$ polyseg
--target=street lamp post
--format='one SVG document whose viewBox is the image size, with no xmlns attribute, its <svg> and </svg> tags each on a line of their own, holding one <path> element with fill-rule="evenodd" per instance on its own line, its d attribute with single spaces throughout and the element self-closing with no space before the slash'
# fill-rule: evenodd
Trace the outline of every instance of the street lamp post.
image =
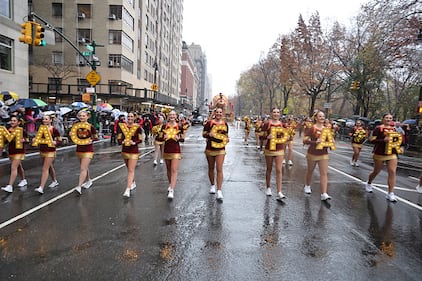
<svg viewBox="0 0 422 281">
<path fill-rule="evenodd" d="M 327 90 L 326 99 L 326 103 L 324 107 L 325 107 L 325 114 L 327 119 L 329 118 L 329 114 L 331 107 L 331 102 L 330 104 L 331 98 L 331 80 L 332 79 L 328 78 L 327 83 Z"/>
<path fill-rule="evenodd" d="M 420 117 L 422 113 L 421 114 L 420 110 L 422 107 L 422 77 L 419 77 L 419 81 L 420 85 L 419 90 L 418 109 L 417 109 L 418 111 L 416 117 L 416 123 L 418 127 L 419 125 Z M 422 45 L 422 29 L 419 29 L 419 32 L 417 38 L 417 44 Z"/>
<path fill-rule="evenodd" d="M 154 70 L 154 84 L 158 83 L 157 82 L 156 79 L 157 81 L 157 76 L 158 66 L 157 62 L 154 62 L 153 66 Z"/>
</svg>

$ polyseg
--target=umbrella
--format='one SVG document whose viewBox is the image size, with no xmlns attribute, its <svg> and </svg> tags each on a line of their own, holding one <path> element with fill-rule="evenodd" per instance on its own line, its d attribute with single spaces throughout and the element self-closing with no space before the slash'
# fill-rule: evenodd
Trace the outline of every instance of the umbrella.
<svg viewBox="0 0 422 281">
<path fill-rule="evenodd" d="M 60 109 L 59 107 L 60 115 L 64 115 L 72 111 L 73 110 L 67 107 L 61 107 Z"/>
<path fill-rule="evenodd" d="M 416 119 L 407 119 L 409 120 L 405 120 L 402 124 L 404 124 L 415 125 L 416 123 Z"/>
<path fill-rule="evenodd" d="M 26 99 L 20 99 L 16 102 L 19 104 L 23 105 L 24 108 L 28 108 L 39 107 L 47 106 L 47 103 L 39 99 L 33 99 L 30 98 Z"/>
<path fill-rule="evenodd" d="M 82 108 L 87 108 L 89 107 L 86 103 L 82 102 L 78 102 L 80 101 L 76 102 L 74 102 L 70 105 L 73 107 Z"/>
<path fill-rule="evenodd" d="M 43 116 L 48 115 L 54 115 L 57 113 L 54 111 L 48 110 L 50 111 L 46 111 L 42 112 L 42 114 Z"/>
<path fill-rule="evenodd" d="M 114 108 L 113 107 L 111 104 L 107 103 L 102 103 L 98 105 L 97 106 L 101 112 L 101 110 L 104 111 L 108 111 L 106 110 L 110 111 Z"/>
<path fill-rule="evenodd" d="M 8 95 L 12 98 L 17 100 L 18 98 L 19 100 L 19 95 L 17 93 L 9 91 L 2 91 L 0 95 L 0 99 L 4 101 L 4 97 Z M 7 98 L 6 99 L 7 101 Z"/>
<path fill-rule="evenodd" d="M 12 112 L 18 111 L 19 109 L 25 107 L 21 104 L 17 104 L 17 103 L 9 107 L 9 111 Z"/>
</svg>

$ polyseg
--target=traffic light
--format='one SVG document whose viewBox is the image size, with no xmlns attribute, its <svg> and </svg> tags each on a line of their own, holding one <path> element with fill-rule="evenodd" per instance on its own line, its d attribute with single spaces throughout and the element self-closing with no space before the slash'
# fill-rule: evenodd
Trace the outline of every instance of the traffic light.
<svg viewBox="0 0 422 281">
<path fill-rule="evenodd" d="M 46 44 L 44 39 L 43 41 L 44 35 L 44 33 L 45 29 L 38 23 L 34 23 L 35 27 L 35 31 L 33 43 L 36 46 L 45 46 Z"/>
<path fill-rule="evenodd" d="M 21 25 L 21 29 L 22 27 L 21 34 L 23 34 L 19 37 L 19 41 L 24 43 L 25 44 L 32 44 L 32 23 L 28 21 L 22 24 Z"/>
</svg>

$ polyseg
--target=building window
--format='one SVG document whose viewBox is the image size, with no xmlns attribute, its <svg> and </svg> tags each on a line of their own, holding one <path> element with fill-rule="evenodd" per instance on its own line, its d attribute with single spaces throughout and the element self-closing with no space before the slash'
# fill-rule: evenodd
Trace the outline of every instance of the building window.
<svg viewBox="0 0 422 281">
<path fill-rule="evenodd" d="M 0 69 L 10 71 L 12 71 L 12 39 L 8 38 L 4 36 L 0 35 Z"/>
<path fill-rule="evenodd" d="M 84 57 L 79 54 L 76 54 L 76 65 L 80 66 L 84 66 L 88 64 L 87 63 Z"/>
<path fill-rule="evenodd" d="M 108 82 L 110 89 L 110 93 L 117 94 L 125 94 L 126 90 L 126 88 L 130 88 L 134 86 L 133 85 L 128 83 L 121 80 L 108 80 Z"/>
<path fill-rule="evenodd" d="M 63 39 L 58 33 L 54 32 L 55 38 L 55 42 L 58 43 L 63 42 Z M 55 29 L 59 31 L 63 34 L 63 28 L 61 27 L 55 27 Z"/>
<path fill-rule="evenodd" d="M 114 68 L 120 68 L 121 62 L 121 55 L 116 55 L 110 54 L 109 57 L 109 61 L 108 66 Z"/>
<path fill-rule="evenodd" d="M 109 30 L 109 44 L 121 44 L 122 40 L 121 35 L 122 37 L 122 31 L 120 30 Z"/>
<path fill-rule="evenodd" d="M 134 48 L 134 43 L 133 39 L 129 37 L 126 33 L 122 32 L 122 45 L 132 52 L 133 52 Z"/>
<path fill-rule="evenodd" d="M 133 73 L 133 62 L 124 56 L 123 56 L 119 54 L 113 54 L 109 55 L 109 61 L 108 66 L 111 68 L 122 68 L 131 73 Z"/>
<path fill-rule="evenodd" d="M 79 4 L 77 5 L 78 19 L 81 20 L 82 20 L 86 18 L 91 18 L 92 16 L 91 8 L 91 4 Z"/>
<path fill-rule="evenodd" d="M 77 85 L 78 89 L 79 94 L 80 93 L 83 93 L 87 90 L 85 89 L 91 87 L 89 82 L 86 79 L 80 78 L 77 79 L 78 87 Z"/>
<path fill-rule="evenodd" d="M 122 6 L 120 5 L 110 5 L 109 8 L 109 18 L 115 20 L 121 20 L 122 18 Z"/>
<path fill-rule="evenodd" d="M 62 17 L 63 15 L 62 11 L 63 11 L 62 3 L 52 3 L 52 16 L 55 17 Z"/>
<path fill-rule="evenodd" d="M 78 43 L 80 44 L 91 43 L 91 29 L 78 29 Z"/>
<path fill-rule="evenodd" d="M 48 90 L 51 91 L 60 91 L 61 89 L 62 79 L 60 78 L 49 77 L 48 80 Z"/>
<path fill-rule="evenodd" d="M 11 18 L 11 0 L 0 0 L 0 15 L 5 16 L 3 17 Z"/>
<path fill-rule="evenodd" d="M 125 8 L 121 9 L 123 10 L 122 15 L 123 22 L 132 30 L 134 30 L 134 19 L 130 14 Z"/>
<path fill-rule="evenodd" d="M 52 63 L 55 65 L 62 65 L 63 63 L 63 53 L 61 52 L 52 52 Z"/>
<path fill-rule="evenodd" d="M 127 71 L 131 73 L 133 73 L 133 62 L 124 56 L 122 56 L 121 59 L 121 67 Z"/>
</svg>

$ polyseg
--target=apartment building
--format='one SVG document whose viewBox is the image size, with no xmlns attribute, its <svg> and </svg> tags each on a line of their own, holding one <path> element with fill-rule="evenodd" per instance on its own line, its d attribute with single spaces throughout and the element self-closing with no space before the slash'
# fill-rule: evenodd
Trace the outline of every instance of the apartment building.
<svg viewBox="0 0 422 281">
<path fill-rule="evenodd" d="M 25 20 L 28 13 L 28 5 L 22 1 L 2 0 L 0 3 L 0 91 L 12 91 L 18 94 L 22 98 L 28 98 L 28 46 L 19 42 L 18 39 L 20 35 L 21 28 L 20 24 Z"/>
<path fill-rule="evenodd" d="M 93 68 L 88 62 L 95 61 L 95 67 L 102 80 L 95 87 L 96 95 L 101 101 L 110 103 L 116 107 L 135 104 L 140 105 L 144 101 L 152 101 L 152 103 L 177 104 L 180 98 L 181 70 L 181 56 L 183 0 L 77 0 L 73 1 L 57 0 L 33 0 L 29 2 L 29 9 L 36 14 L 35 20 L 46 27 L 45 35 L 46 47 L 32 46 L 30 52 L 30 66 L 29 73 L 32 96 L 40 95 L 57 98 L 57 103 L 66 103 L 79 100 L 90 84 L 85 77 Z M 51 33 L 51 29 L 57 30 L 67 38 L 63 38 L 58 32 Z M 151 91 L 153 84 L 158 86 L 157 91 Z M 42 22 L 44 19 L 52 28 Z M 92 48 L 95 43 L 95 55 Z M 80 52 L 76 51 L 74 47 L 78 48 Z"/>
<path fill-rule="evenodd" d="M 183 40 L 182 45 L 182 77 L 181 82 L 180 95 L 182 98 L 182 104 L 189 109 L 197 108 L 197 103 L 196 99 L 197 95 L 197 86 L 199 82 L 199 78 L 196 70 L 195 65 L 191 57 L 187 44 Z"/>
<path fill-rule="evenodd" d="M 208 79 L 207 70 L 207 61 L 205 53 L 202 50 L 201 46 L 197 44 L 191 43 L 188 48 L 196 68 L 199 81 L 197 84 L 197 89 L 196 104 L 200 107 L 205 104 L 207 100 L 211 100 L 212 94 L 208 91 L 211 91 L 209 87 L 210 87 Z"/>
</svg>

